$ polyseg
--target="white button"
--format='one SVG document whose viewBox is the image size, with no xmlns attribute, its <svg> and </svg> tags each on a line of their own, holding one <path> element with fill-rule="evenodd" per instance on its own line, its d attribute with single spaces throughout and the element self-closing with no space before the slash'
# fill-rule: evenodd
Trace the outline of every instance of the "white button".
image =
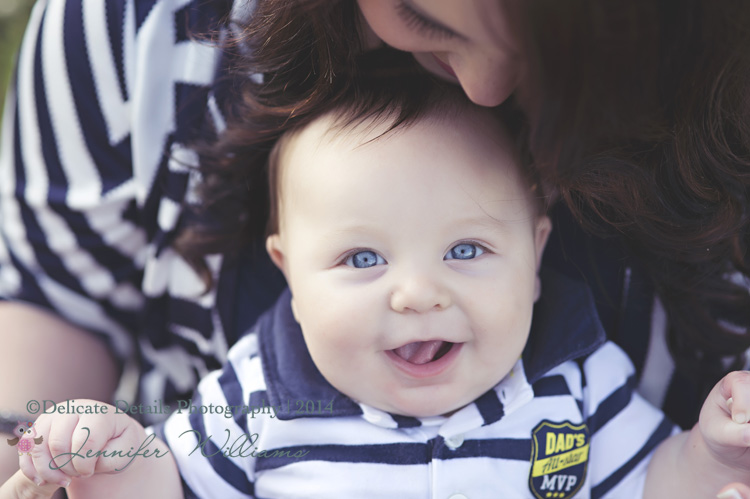
<svg viewBox="0 0 750 499">
<path fill-rule="evenodd" d="M 468 497 L 462 494 L 454 494 L 449 497 L 449 499 L 468 499 Z"/>
<path fill-rule="evenodd" d="M 364 418 L 368 421 L 372 423 L 377 423 L 381 421 L 383 419 L 381 415 L 377 414 L 370 413 L 364 415 Z"/>
<path fill-rule="evenodd" d="M 461 433 L 450 437 L 445 440 L 445 442 L 449 449 L 454 450 L 461 446 L 464 442 L 464 437 Z"/>
</svg>

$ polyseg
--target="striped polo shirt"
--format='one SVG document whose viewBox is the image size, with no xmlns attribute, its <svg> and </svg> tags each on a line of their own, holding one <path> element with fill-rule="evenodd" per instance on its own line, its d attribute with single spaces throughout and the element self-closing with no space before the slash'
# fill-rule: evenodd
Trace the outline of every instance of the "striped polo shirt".
<svg viewBox="0 0 750 499">
<path fill-rule="evenodd" d="M 332 387 L 317 370 L 306 348 L 299 326 L 292 317 L 288 290 L 254 328 L 230 350 L 227 365 L 203 379 L 188 408 L 173 413 L 164 426 L 156 429 L 171 448 L 189 493 L 201 497 L 318 498 L 557 498 L 640 497 L 650 456 L 657 445 L 675 430 L 671 422 L 634 392 L 634 370 L 626 355 L 611 342 L 607 342 L 588 287 L 547 269 L 542 273 L 543 293 L 535 308 L 530 337 L 521 359 L 493 389 L 448 417 L 415 418 L 391 414 L 352 400 Z"/>
</svg>

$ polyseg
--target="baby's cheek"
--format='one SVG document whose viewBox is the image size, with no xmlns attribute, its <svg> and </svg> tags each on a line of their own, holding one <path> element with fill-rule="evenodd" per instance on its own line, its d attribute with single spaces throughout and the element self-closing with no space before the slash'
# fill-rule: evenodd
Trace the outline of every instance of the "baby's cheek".
<svg viewBox="0 0 750 499">
<path fill-rule="evenodd" d="M 325 373 L 332 367 L 337 370 L 346 366 L 361 347 L 361 341 L 357 336 L 356 330 L 344 326 L 341 321 L 322 321 L 318 320 L 307 324 L 303 324 L 303 334 L 308 349 L 318 369 Z"/>
</svg>

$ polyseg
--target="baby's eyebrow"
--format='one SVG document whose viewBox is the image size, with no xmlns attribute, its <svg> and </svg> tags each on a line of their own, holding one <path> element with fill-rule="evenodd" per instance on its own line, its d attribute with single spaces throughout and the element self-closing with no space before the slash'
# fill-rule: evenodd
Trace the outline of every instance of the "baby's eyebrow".
<svg viewBox="0 0 750 499">
<path fill-rule="evenodd" d="M 380 240 L 387 238 L 387 232 L 381 228 L 364 224 L 350 224 L 342 223 L 341 225 L 337 225 L 326 230 L 323 236 L 332 243 L 344 243 L 349 244 L 353 239 L 357 240 L 370 241 L 370 242 Z"/>
<path fill-rule="evenodd" d="M 521 196 L 517 198 L 503 198 L 490 201 L 486 200 L 476 203 L 484 215 L 472 215 L 465 218 L 466 223 L 472 223 L 493 225 L 496 224 L 511 224 L 526 221 L 535 217 L 534 213 L 529 211 L 525 197 Z"/>
<path fill-rule="evenodd" d="M 328 231 L 328 235 L 334 236 L 339 235 L 347 235 L 351 233 L 361 234 L 362 233 L 371 233 L 376 229 L 372 226 L 370 226 L 363 224 L 358 224 L 348 225 L 343 223 Z"/>
<path fill-rule="evenodd" d="M 528 216 L 521 217 L 513 219 L 509 218 L 498 219 L 488 214 L 478 216 L 472 216 L 463 218 L 459 218 L 451 222 L 451 225 L 458 227 L 467 227 L 494 230 L 508 230 L 512 225 L 523 221 L 528 220 Z"/>
</svg>

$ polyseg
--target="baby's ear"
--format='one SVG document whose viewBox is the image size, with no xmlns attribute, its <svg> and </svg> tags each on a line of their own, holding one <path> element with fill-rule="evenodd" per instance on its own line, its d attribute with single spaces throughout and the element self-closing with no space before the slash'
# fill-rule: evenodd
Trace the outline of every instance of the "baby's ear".
<svg viewBox="0 0 750 499">
<path fill-rule="evenodd" d="M 543 253 L 550 234 L 552 229 L 552 224 L 550 219 L 547 215 L 539 217 L 536 224 L 535 238 L 536 266 L 538 271 L 540 267 Z"/>
<path fill-rule="evenodd" d="M 543 252 L 552 229 L 552 224 L 550 218 L 546 215 L 539 218 L 536 225 L 535 233 L 536 273 L 534 297 L 535 302 L 539 299 L 541 292 L 541 282 L 538 274 L 540 269 Z"/>
<path fill-rule="evenodd" d="M 279 234 L 273 234 L 268 236 L 266 242 L 266 249 L 272 261 L 282 272 L 286 278 L 285 263 L 285 259 Z"/>
<path fill-rule="evenodd" d="M 286 262 L 281 241 L 279 234 L 274 234 L 267 237 L 266 244 L 266 249 L 272 261 L 282 272 L 288 283 L 289 281 L 285 266 Z M 293 296 L 291 302 L 292 313 L 295 319 L 298 323 L 296 306 Z"/>
</svg>

